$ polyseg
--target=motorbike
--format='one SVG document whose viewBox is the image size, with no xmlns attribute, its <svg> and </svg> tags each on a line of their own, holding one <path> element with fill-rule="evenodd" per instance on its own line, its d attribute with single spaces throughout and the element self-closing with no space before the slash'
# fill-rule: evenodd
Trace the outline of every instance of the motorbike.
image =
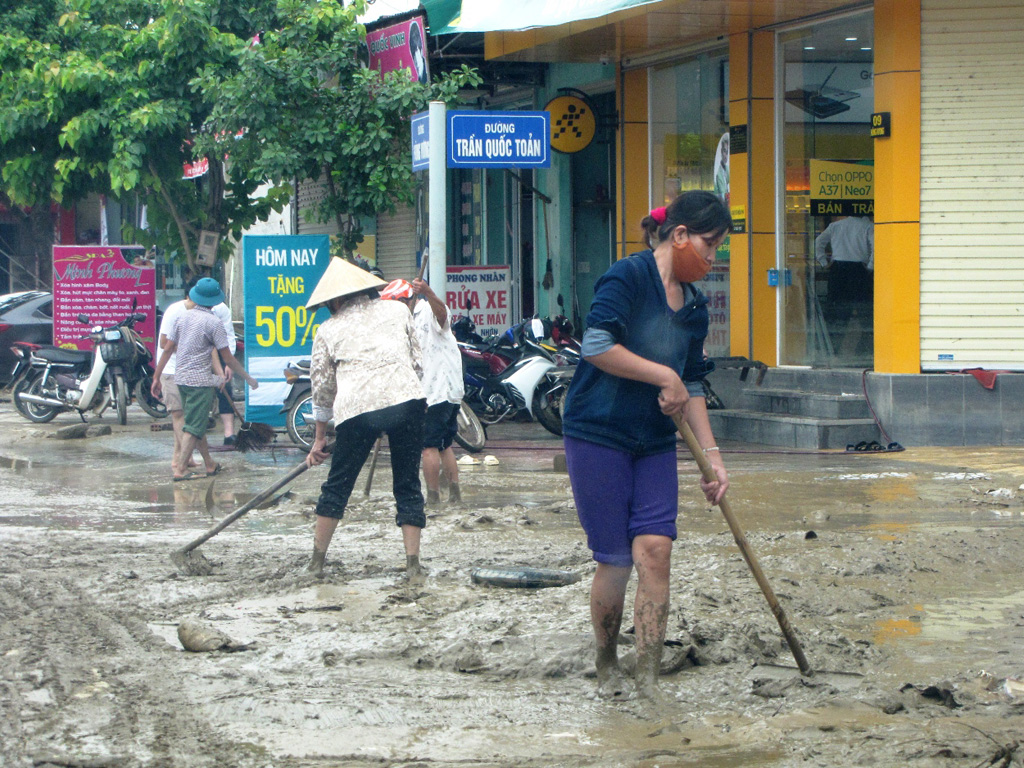
<svg viewBox="0 0 1024 768">
<path fill-rule="evenodd" d="M 536 318 L 518 323 L 491 340 L 478 342 L 471 340 L 480 338 L 468 317 L 461 317 L 452 326 L 459 325 L 456 337 L 466 339 L 458 342 L 464 365 L 465 399 L 484 425 L 491 425 L 521 415 L 537 420 L 547 429 L 555 434 L 561 434 L 560 417 L 551 409 L 554 401 L 545 394 L 557 381 L 549 375 L 557 368 L 553 353 L 540 342 L 547 335 L 543 320 Z"/>
<path fill-rule="evenodd" d="M 70 350 L 48 345 L 28 350 L 27 366 L 13 393 L 16 409 L 34 423 L 48 423 L 61 412 L 73 410 L 84 420 L 86 411 L 100 415 L 114 402 L 119 425 L 127 424 L 127 406 L 135 399 L 152 418 L 166 417 L 166 408 L 149 392 L 152 374 L 150 353 L 132 327 L 146 316 L 134 312 L 113 326 L 92 325 L 87 315 L 78 315 L 78 322 L 92 326 L 87 336 L 95 344 L 92 351 Z"/>
<path fill-rule="evenodd" d="M 284 370 L 285 381 L 291 386 L 280 413 L 286 413 L 286 428 L 291 441 L 308 451 L 315 437 L 315 421 L 313 417 L 312 390 L 309 372 L 310 360 L 304 359 L 294 363 L 290 363 Z M 483 450 L 486 440 L 486 432 L 476 415 L 464 400 L 458 414 L 455 441 L 468 452 L 474 453 Z"/>
</svg>

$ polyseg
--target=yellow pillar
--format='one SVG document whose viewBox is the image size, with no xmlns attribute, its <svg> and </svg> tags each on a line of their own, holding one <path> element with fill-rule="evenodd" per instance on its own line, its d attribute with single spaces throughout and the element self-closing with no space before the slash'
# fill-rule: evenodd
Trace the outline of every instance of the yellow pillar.
<svg viewBox="0 0 1024 768">
<path fill-rule="evenodd" d="M 770 32 L 749 33 L 743 32 L 729 37 L 730 77 L 730 126 L 746 126 L 748 147 L 745 154 L 732 151 L 730 158 L 730 203 L 735 218 L 745 218 L 745 232 L 731 235 L 730 264 L 730 337 L 731 355 L 749 356 L 770 365 L 776 365 L 776 289 L 767 285 L 767 271 L 775 266 L 774 56 L 774 34 Z"/>
<path fill-rule="evenodd" d="M 874 371 L 882 373 L 920 373 L 920 289 L 921 89 L 920 0 L 875 0 L 875 40 L 874 87 L 876 112 L 890 112 L 892 136 L 874 141 L 875 197 L 875 250 Z"/>
<path fill-rule="evenodd" d="M 615 227 L 616 254 L 617 259 L 645 248 L 641 240 L 640 222 L 649 211 L 648 168 L 649 149 L 648 142 L 648 76 L 646 68 L 620 72 L 617 82 L 617 109 L 620 116 L 619 135 L 616 148 L 617 198 L 619 202 Z"/>
</svg>

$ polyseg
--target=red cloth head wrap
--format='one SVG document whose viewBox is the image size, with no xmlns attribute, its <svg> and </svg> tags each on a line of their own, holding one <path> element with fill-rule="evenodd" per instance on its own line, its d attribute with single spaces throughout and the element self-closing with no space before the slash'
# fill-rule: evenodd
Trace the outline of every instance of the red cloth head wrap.
<svg viewBox="0 0 1024 768">
<path fill-rule="evenodd" d="M 662 206 L 651 210 L 649 216 L 660 226 L 664 224 L 667 218 L 667 212 L 666 207 Z"/>
</svg>

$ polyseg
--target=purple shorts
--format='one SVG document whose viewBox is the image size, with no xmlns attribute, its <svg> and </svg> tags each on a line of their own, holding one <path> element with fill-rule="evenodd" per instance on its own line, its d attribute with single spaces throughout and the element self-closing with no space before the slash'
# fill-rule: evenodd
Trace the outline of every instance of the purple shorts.
<svg viewBox="0 0 1024 768">
<path fill-rule="evenodd" d="M 675 540 L 677 535 L 678 491 L 677 457 L 675 451 L 639 457 L 611 448 L 566 436 L 564 440 L 567 467 L 581 524 L 596 562 L 627 568 L 633 564 L 631 549 L 633 539 L 639 535 L 660 535 Z"/>
</svg>

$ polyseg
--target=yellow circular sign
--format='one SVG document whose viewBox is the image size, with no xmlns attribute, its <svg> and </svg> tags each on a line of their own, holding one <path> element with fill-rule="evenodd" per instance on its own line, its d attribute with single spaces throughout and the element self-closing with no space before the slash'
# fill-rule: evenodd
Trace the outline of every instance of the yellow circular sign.
<svg viewBox="0 0 1024 768">
<path fill-rule="evenodd" d="M 550 113 L 551 127 L 551 146 L 554 150 L 565 153 L 575 153 L 587 147 L 593 141 L 596 131 L 596 116 L 590 105 L 580 97 L 563 95 L 550 100 L 544 109 Z"/>
</svg>

